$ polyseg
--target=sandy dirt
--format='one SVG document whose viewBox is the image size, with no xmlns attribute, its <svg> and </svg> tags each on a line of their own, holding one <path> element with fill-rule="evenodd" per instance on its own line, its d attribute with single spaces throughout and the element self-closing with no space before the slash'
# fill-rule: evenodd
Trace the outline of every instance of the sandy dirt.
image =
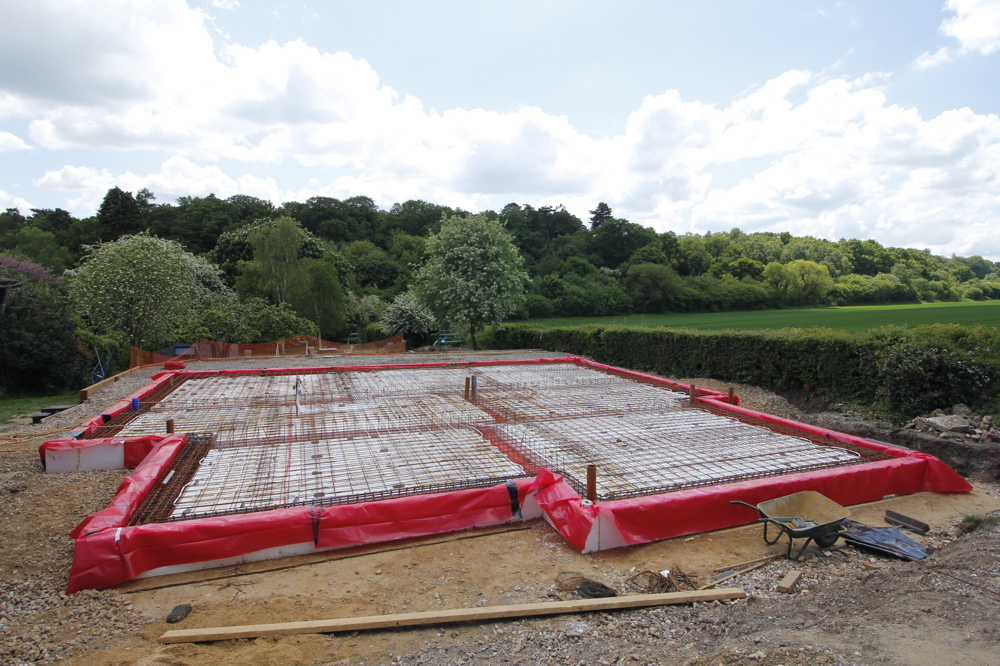
<svg viewBox="0 0 1000 666">
<path fill-rule="evenodd" d="M 956 526 L 967 515 L 1000 515 L 1000 485 L 979 483 L 971 494 L 896 497 L 851 508 L 853 520 L 882 527 L 886 508 L 929 522 L 932 533 L 914 539 L 940 549 L 926 563 L 935 569 L 841 546 L 823 552 L 813 547 L 799 563 L 779 558 L 764 567 L 722 583 L 747 590 L 748 599 L 650 609 L 377 631 L 166 645 L 156 639 L 168 630 L 452 609 L 575 598 L 554 585 L 560 571 L 577 571 L 628 594 L 627 579 L 641 570 L 683 570 L 704 583 L 719 569 L 786 550 L 784 545 L 766 546 L 759 526 L 748 526 L 582 556 L 542 520 L 214 570 L 137 580 L 110 591 L 62 596 L 73 543 L 65 534 L 88 513 L 104 507 L 125 472 L 43 474 L 38 463 L 35 440 L 0 443 L 0 506 L 4 537 L 0 542 L 0 570 L 4 583 L 0 612 L 0 663 L 32 663 L 177 665 L 182 664 L 505 664 L 756 664 L 999 664 L 1000 656 L 1000 531 L 984 529 L 960 537 Z M 789 595 L 776 592 L 777 582 L 792 569 L 804 572 L 802 581 Z M 190 604 L 194 611 L 180 623 L 167 625 L 164 618 L 177 604 Z M 761 391 L 758 407 L 781 412 L 781 399 Z"/>
</svg>

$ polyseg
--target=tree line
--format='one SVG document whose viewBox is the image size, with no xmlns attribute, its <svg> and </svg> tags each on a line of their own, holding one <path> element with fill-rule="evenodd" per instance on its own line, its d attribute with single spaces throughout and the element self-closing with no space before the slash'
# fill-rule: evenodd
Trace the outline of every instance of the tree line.
<svg viewBox="0 0 1000 666">
<path fill-rule="evenodd" d="M 0 275 L 24 280 L 25 284 L 10 292 L 10 311 L 0 316 L 0 332 L 6 341 L 0 390 L 51 389 L 67 379 L 44 380 L 27 366 L 51 362 L 38 346 L 57 348 L 76 374 L 90 362 L 82 351 L 134 345 L 152 349 L 204 337 L 239 342 L 261 342 L 307 332 L 328 339 L 402 332 L 416 345 L 439 327 L 459 322 L 474 333 L 492 320 L 766 308 L 829 304 L 865 304 L 1000 298 L 1000 266 L 981 257 L 941 257 L 924 250 L 884 247 L 874 240 L 826 240 L 772 232 L 662 233 L 618 217 L 606 203 L 598 203 L 585 222 L 562 207 L 515 204 L 478 214 L 414 199 L 381 210 L 369 197 L 313 197 L 304 202 L 274 203 L 246 195 L 187 197 L 161 204 L 147 188 L 134 194 L 116 187 L 109 190 L 95 216 L 80 219 L 61 209 L 32 209 L 29 217 L 12 208 L 0 215 Z"/>
</svg>

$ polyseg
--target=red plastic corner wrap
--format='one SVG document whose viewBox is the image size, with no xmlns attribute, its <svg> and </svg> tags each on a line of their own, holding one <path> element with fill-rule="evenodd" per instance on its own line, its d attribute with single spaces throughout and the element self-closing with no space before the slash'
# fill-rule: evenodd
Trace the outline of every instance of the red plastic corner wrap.
<svg viewBox="0 0 1000 666">
<path fill-rule="evenodd" d="M 309 543 L 319 550 L 428 535 L 516 520 L 509 484 L 445 493 L 412 496 L 368 503 L 326 507 L 296 507 L 247 514 L 132 526 L 127 526 L 131 513 L 148 491 L 163 469 L 167 446 L 163 445 L 124 482 L 110 507 L 89 517 L 70 534 L 76 538 L 76 550 L 66 592 L 117 585 L 152 569 L 231 558 L 271 548 Z M 557 483 L 560 477 L 514 479 L 519 506 L 545 483 Z"/>
<path fill-rule="evenodd" d="M 81 448 L 85 448 L 110 443 L 118 443 L 124 447 L 124 459 L 123 466 L 129 468 L 135 468 L 147 457 L 152 450 L 166 438 L 163 434 L 143 437 L 122 439 L 121 438 L 87 439 L 60 439 L 50 440 L 40 445 L 38 450 L 43 466 L 45 465 L 45 451 L 63 451 Z"/>
</svg>

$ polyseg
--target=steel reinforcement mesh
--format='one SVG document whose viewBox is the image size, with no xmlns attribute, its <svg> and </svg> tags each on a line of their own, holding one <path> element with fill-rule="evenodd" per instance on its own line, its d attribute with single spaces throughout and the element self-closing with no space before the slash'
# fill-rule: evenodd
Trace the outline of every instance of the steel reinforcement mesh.
<svg viewBox="0 0 1000 666">
<path fill-rule="evenodd" d="M 103 427 L 94 436 L 130 437 L 164 433 L 167 420 L 173 420 L 176 432 L 212 433 L 194 437 L 135 518 L 140 522 L 159 522 L 256 511 L 298 505 L 331 505 L 494 485 L 517 477 L 532 476 L 543 466 L 560 474 L 583 495 L 588 464 L 598 465 L 598 499 L 609 500 L 880 460 L 887 456 L 865 449 L 692 404 L 687 395 L 667 386 L 568 362 L 536 364 L 383 369 L 341 369 L 303 374 L 184 376 Z"/>
</svg>

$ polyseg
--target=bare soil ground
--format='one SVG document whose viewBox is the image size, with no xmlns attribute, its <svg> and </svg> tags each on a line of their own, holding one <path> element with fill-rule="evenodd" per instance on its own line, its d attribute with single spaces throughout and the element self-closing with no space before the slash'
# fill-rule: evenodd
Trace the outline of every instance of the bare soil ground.
<svg viewBox="0 0 1000 666">
<path fill-rule="evenodd" d="M 639 570 L 681 569 L 706 582 L 715 570 L 784 550 L 764 543 L 759 526 L 748 526 L 589 555 L 578 554 L 543 520 L 235 567 L 134 581 L 114 590 L 62 596 L 74 546 L 66 535 L 86 514 L 104 508 L 127 471 L 44 475 L 37 456 L 38 432 L 75 424 L 144 384 L 150 373 L 139 373 L 109 386 L 89 402 L 35 426 L 17 426 L 0 433 L 0 479 L 0 664 L 64 662 L 89 666 L 208 664 L 613 664 L 1000 664 L 1000 530 L 986 526 L 962 536 L 957 527 L 966 515 L 1000 515 L 1000 485 L 979 482 L 971 495 L 920 494 L 851 507 L 853 520 L 880 527 L 887 508 L 930 523 L 931 534 L 913 538 L 940 549 L 924 564 L 896 560 L 847 547 L 811 551 L 799 563 L 782 559 L 722 584 L 746 589 L 747 599 L 640 610 L 330 635 L 312 635 L 165 646 L 155 640 L 168 629 L 292 621 L 532 602 L 575 597 L 554 586 L 558 573 L 575 570 L 628 594 L 627 579 Z M 798 411 L 779 396 L 751 387 L 735 387 L 746 406 L 794 418 Z M 791 569 L 803 571 L 803 579 L 789 595 L 777 592 L 777 582 Z M 164 617 L 177 604 L 190 604 L 194 611 L 179 624 L 167 625 Z M 343 357 L 311 362 L 344 364 Z M 470 358 L 457 353 L 437 358 Z M 385 362 L 385 357 L 353 361 Z"/>
</svg>

